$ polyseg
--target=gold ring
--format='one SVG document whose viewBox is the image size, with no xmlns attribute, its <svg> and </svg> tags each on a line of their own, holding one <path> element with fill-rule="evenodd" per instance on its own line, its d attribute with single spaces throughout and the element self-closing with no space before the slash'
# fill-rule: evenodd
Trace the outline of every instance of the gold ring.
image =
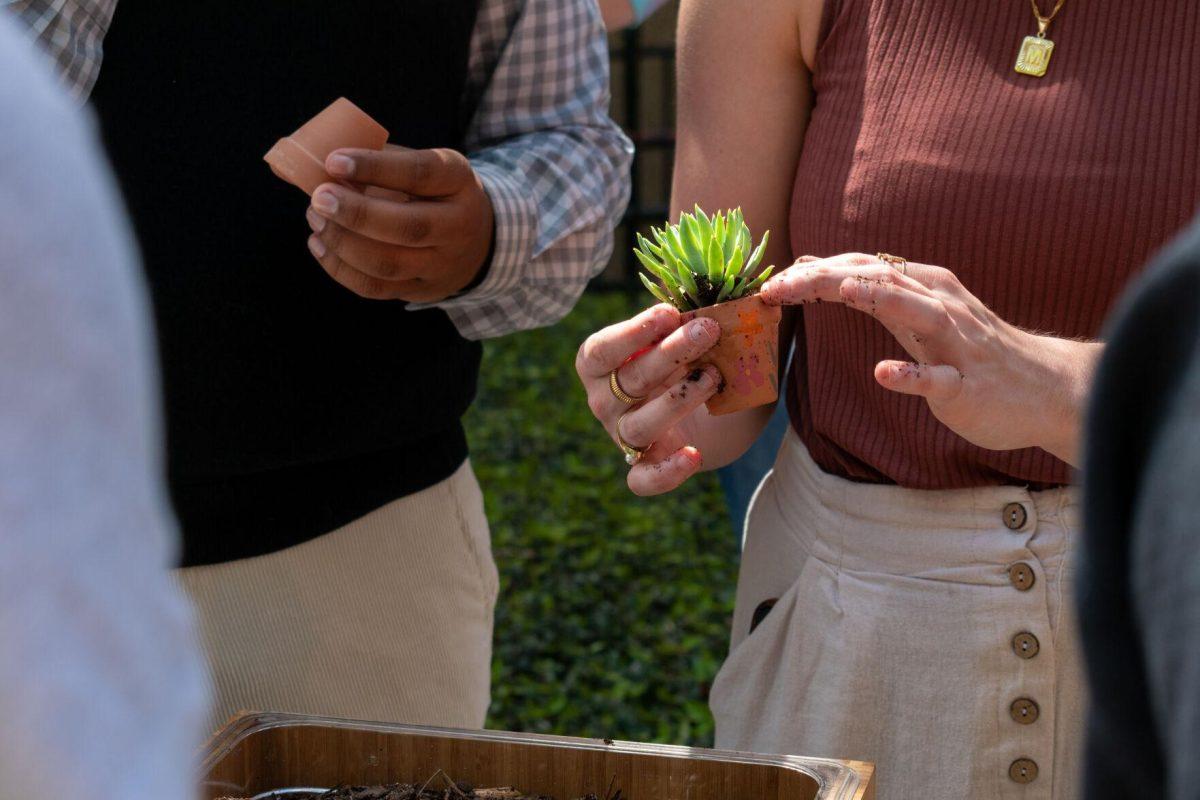
<svg viewBox="0 0 1200 800">
<path fill-rule="evenodd" d="M 626 463 L 630 466 L 635 466 L 644 458 L 646 451 L 650 449 L 650 445 L 644 448 L 638 448 L 631 445 L 624 439 L 621 430 L 622 421 L 633 411 L 628 411 L 618 418 L 616 425 L 616 436 L 618 445 L 625 455 Z"/>
<path fill-rule="evenodd" d="M 901 272 L 901 274 L 907 276 L 907 266 L 908 262 L 905 258 L 881 252 L 876 254 L 876 257 L 893 268 Z"/>
<path fill-rule="evenodd" d="M 627 406 L 631 406 L 642 401 L 646 397 L 634 397 L 625 392 L 620 385 L 618 377 L 618 370 L 614 369 L 610 374 L 609 387 L 614 397 Z"/>
</svg>

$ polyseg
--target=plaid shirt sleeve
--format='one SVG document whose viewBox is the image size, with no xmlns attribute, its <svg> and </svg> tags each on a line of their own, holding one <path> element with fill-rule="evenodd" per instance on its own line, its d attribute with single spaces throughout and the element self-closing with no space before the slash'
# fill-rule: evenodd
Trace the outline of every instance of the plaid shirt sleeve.
<svg viewBox="0 0 1200 800">
<path fill-rule="evenodd" d="M 86 100 L 98 77 L 103 53 L 103 41 L 118 0 L 0 0 L 0 9 L 5 8 L 19 18 L 57 65 L 60 79 L 75 99 L 81 103 Z"/>
<path fill-rule="evenodd" d="M 464 338 L 481 339 L 552 324 L 570 312 L 589 280 L 603 269 L 613 248 L 613 233 L 629 201 L 632 144 L 608 115 L 609 83 L 607 41 L 597 5 L 593 0 L 482 0 L 473 41 L 467 102 L 477 108 L 468 133 L 467 153 L 492 202 L 497 223 L 493 258 L 483 283 L 469 292 L 434 305 L 445 309 Z"/>
</svg>

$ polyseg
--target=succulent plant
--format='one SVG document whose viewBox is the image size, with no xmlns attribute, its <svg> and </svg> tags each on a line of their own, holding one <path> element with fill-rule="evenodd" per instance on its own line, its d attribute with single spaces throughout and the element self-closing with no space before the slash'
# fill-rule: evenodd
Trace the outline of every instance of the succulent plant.
<svg viewBox="0 0 1200 800">
<path fill-rule="evenodd" d="M 724 213 L 718 212 L 710 217 L 697 205 L 694 214 L 683 213 L 678 224 L 666 226 L 664 230 L 652 228 L 654 243 L 638 233 L 635 255 L 657 283 L 644 273 L 638 273 L 641 280 L 655 297 L 684 312 L 744 297 L 756 292 L 773 271 L 773 267 L 757 272 L 765 254 L 770 232 L 766 232 L 758 246 L 754 248 L 751 235 L 740 208 Z"/>
</svg>

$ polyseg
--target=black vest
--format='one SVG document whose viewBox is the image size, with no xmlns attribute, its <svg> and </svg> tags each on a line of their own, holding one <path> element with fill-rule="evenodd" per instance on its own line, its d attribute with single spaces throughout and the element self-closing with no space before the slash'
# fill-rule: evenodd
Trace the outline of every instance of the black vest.
<svg viewBox="0 0 1200 800">
<path fill-rule="evenodd" d="M 261 158 L 271 145 L 342 94 L 389 129 L 392 142 L 414 148 L 461 148 L 470 111 L 462 102 L 477 0 L 255 0 L 247 2 L 120 0 L 105 45 L 105 59 L 93 100 L 140 240 L 157 318 L 167 410 L 167 437 L 172 495 L 183 526 L 186 564 L 208 563 L 270 552 L 322 534 L 394 499 L 427 488 L 451 475 L 468 455 L 460 419 L 474 397 L 481 348 L 461 337 L 443 311 L 408 312 L 402 303 L 363 300 L 334 283 L 308 253 L 304 194 L 275 177 Z"/>
</svg>

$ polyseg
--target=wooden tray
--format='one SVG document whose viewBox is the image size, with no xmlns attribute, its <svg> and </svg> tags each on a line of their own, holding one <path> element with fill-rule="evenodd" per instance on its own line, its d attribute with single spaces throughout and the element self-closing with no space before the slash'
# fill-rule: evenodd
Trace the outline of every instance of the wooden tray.
<svg viewBox="0 0 1200 800">
<path fill-rule="evenodd" d="M 236 719 L 210 742 L 202 766 L 202 800 L 227 796 L 250 797 L 263 792 L 292 787 L 329 787 L 339 784 L 369 785 L 394 782 L 423 782 L 440 770 L 476 786 L 509 786 L 566 800 L 593 793 L 603 796 L 612 781 L 628 800 L 873 800 L 873 767 L 869 764 L 787 756 L 770 756 L 682 747 L 483 731 L 466 731 L 277 714 L 251 714 Z"/>
</svg>

